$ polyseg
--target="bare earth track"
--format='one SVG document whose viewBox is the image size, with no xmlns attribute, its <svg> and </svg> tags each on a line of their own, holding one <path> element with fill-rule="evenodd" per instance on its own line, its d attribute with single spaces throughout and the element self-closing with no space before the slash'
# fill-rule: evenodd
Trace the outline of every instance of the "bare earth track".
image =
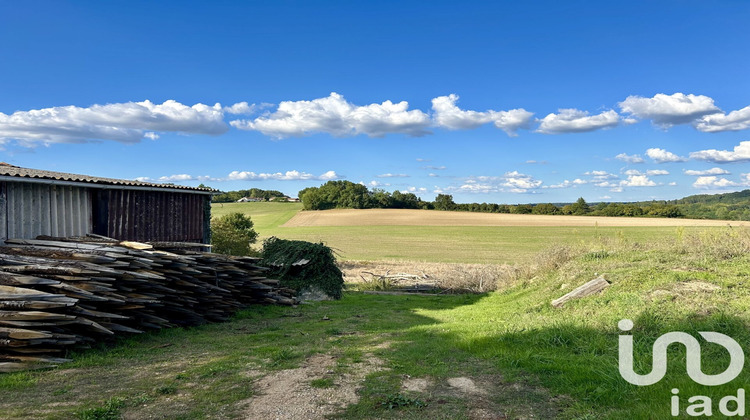
<svg viewBox="0 0 750 420">
<path fill-rule="evenodd" d="M 567 227 L 581 226 L 622 227 L 719 226 L 750 226 L 750 222 L 695 219 L 685 219 L 626 217 L 572 216 L 536 215 L 480 213 L 443 211 L 388 209 L 338 209 L 321 211 L 301 211 L 281 227 L 361 226 L 544 226 Z"/>
</svg>

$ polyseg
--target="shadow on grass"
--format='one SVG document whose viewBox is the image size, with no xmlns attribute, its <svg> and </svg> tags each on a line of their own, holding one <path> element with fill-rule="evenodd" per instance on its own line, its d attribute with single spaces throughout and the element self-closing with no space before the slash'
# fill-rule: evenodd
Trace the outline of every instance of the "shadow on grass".
<svg viewBox="0 0 750 420">
<path fill-rule="evenodd" d="M 8 374 L 0 374 L 0 410 L 5 418 L 74 418 L 99 407 L 113 397 L 123 401 L 122 411 L 132 417 L 165 416 L 187 418 L 231 417 L 237 414 L 236 403 L 251 396 L 253 379 L 270 371 L 291 368 L 313 354 L 333 352 L 352 359 L 359 357 L 384 340 L 401 340 L 404 332 L 416 327 L 437 324 L 435 319 L 418 314 L 421 309 L 448 310 L 464 305 L 472 305 L 483 297 L 476 295 L 423 297 L 347 294 L 343 300 L 304 305 L 298 307 L 254 306 L 239 312 L 231 322 L 188 328 L 176 328 L 119 339 L 115 344 L 101 345 L 94 349 L 72 353 L 73 362 L 54 370 Z M 159 392 L 169 388 L 169 393 Z"/>
<path fill-rule="evenodd" d="M 570 396 L 574 399 L 564 412 L 565 418 L 628 419 L 649 419 L 674 418 L 670 413 L 672 389 L 679 389 L 680 405 L 680 418 L 689 418 L 684 410 L 690 405 L 688 398 L 697 395 L 709 396 L 713 401 L 713 411 L 719 418 L 718 409 L 719 400 L 726 395 L 737 395 L 737 390 L 750 383 L 750 375 L 746 370 L 728 384 L 708 387 L 697 384 L 686 374 L 686 353 L 683 344 L 669 345 L 667 374 L 662 380 L 652 386 L 638 386 L 628 383 L 620 376 L 618 368 L 618 335 L 623 334 L 616 325 L 606 328 L 591 328 L 562 322 L 553 326 L 491 335 L 467 341 L 461 334 L 448 334 L 441 337 L 479 357 L 491 360 L 501 371 L 532 375 L 533 381 L 549 389 L 553 394 Z M 699 336 L 698 331 L 716 331 L 732 337 L 746 350 L 750 349 L 750 324 L 740 318 L 719 314 L 707 316 L 689 314 L 681 318 L 666 318 L 658 313 L 648 312 L 633 320 L 635 372 L 642 374 L 650 373 L 652 366 L 652 345 L 659 336 L 672 331 L 686 332 L 697 338 L 702 346 L 702 371 L 707 374 L 719 374 L 729 366 L 729 354 L 722 346 L 706 342 Z"/>
</svg>

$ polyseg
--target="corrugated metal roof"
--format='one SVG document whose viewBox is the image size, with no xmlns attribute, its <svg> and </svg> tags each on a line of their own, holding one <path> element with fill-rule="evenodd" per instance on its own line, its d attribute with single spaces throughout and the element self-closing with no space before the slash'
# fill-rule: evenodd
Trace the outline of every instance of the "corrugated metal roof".
<svg viewBox="0 0 750 420">
<path fill-rule="evenodd" d="M 77 182 L 91 184 L 142 187 L 153 188 L 174 189 L 198 192 L 215 193 L 219 191 L 209 188 L 202 188 L 185 186 L 170 184 L 161 184 L 138 181 L 98 177 L 91 176 L 24 168 L 8 164 L 4 162 L 0 162 L 0 176 L 7 176 L 14 177 L 56 181 Z"/>
</svg>

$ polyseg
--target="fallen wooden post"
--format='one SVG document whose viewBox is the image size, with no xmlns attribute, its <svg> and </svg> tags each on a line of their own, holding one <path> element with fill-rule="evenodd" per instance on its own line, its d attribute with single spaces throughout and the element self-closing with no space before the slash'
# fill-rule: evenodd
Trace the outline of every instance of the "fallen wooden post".
<svg viewBox="0 0 750 420">
<path fill-rule="evenodd" d="M 609 282 L 601 276 L 595 279 L 590 281 L 559 298 L 554 300 L 551 302 L 552 306 L 558 308 L 562 306 L 570 300 L 577 299 L 601 292 L 601 291 L 610 286 Z"/>
</svg>

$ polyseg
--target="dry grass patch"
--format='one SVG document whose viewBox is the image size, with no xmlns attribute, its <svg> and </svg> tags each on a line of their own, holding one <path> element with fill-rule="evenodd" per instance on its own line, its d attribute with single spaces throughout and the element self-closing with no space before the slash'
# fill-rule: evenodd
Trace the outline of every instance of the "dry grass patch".
<svg viewBox="0 0 750 420">
<path fill-rule="evenodd" d="M 375 290 L 404 289 L 419 290 L 431 288 L 450 293 L 484 293 L 508 288 L 533 278 L 538 274 L 557 269 L 583 252 L 583 247 L 555 246 L 538 253 L 531 264 L 511 265 L 503 264 L 436 263 L 432 262 L 376 261 L 342 261 L 339 265 L 349 286 L 356 289 Z"/>
<path fill-rule="evenodd" d="M 451 292 L 469 292 L 482 293 L 496 290 L 498 284 L 514 277 L 516 269 L 511 265 L 416 262 L 390 261 L 369 262 L 365 261 L 345 261 L 340 263 L 340 267 L 345 276 L 345 281 L 351 285 L 374 289 L 408 288 L 417 286 L 430 287 Z"/>
</svg>

